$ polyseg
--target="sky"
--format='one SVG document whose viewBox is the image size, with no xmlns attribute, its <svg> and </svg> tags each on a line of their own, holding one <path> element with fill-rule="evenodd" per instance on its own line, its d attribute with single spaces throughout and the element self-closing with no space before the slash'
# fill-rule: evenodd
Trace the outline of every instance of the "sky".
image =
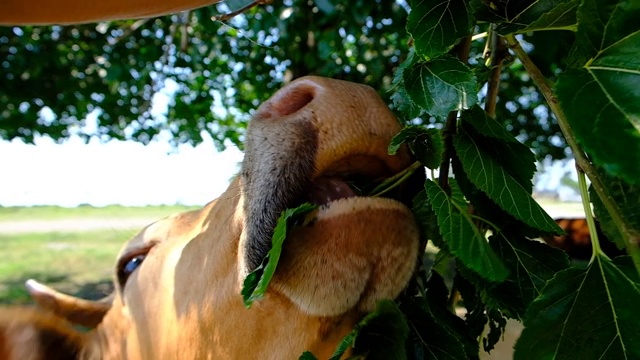
<svg viewBox="0 0 640 360">
<path fill-rule="evenodd" d="M 233 176 L 238 173 L 243 156 L 238 147 L 230 146 L 223 152 L 219 152 L 206 132 L 201 133 L 204 140 L 199 146 L 180 145 L 176 148 L 170 144 L 170 137 L 161 131 L 157 139 L 146 145 L 133 141 L 101 141 L 94 137 L 86 144 L 77 134 L 95 134 L 98 126 L 97 113 L 90 113 L 80 125 L 69 129 L 71 136 L 60 144 L 56 143 L 47 136 L 36 137 L 33 144 L 25 144 L 22 140 L 0 141 L 0 206 L 56 205 L 66 207 L 73 207 L 83 204 L 102 206 L 117 204 L 127 206 L 166 205 L 203 205 L 216 198 L 226 189 Z M 169 101 L 178 86 L 174 81 L 167 81 L 162 89 L 153 96 L 151 112 L 161 122 L 167 112 Z M 40 114 L 47 121 L 52 121 L 55 115 L 46 106 Z"/>
<path fill-rule="evenodd" d="M 0 141 L 0 206 L 56 205 L 70 207 L 85 204 L 96 206 L 119 204 L 127 206 L 138 206 L 168 204 L 203 205 L 219 196 L 227 187 L 231 178 L 238 172 L 242 154 L 235 146 L 221 153 L 216 150 L 211 140 L 194 147 L 184 144 L 175 149 L 167 142 L 155 141 L 146 146 L 132 141 L 110 141 L 105 144 L 94 138 L 87 145 L 79 137 L 73 137 L 62 144 L 57 144 L 48 137 L 36 138 L 35 145 L 27 145 L 20 140 Z"/>
<path fill-rule="evenodd" d="M 58 145 L 48 137 L 36 138 L 35 145 L 26 144 L 20 140 L 0 141 L 0 206 L 54 205 L 72 207 L 82 204 L 101 206 L 116 204 L 131 206 L 160 205 L 164 204 L 203 205 L 219 196 L 227 187 L 231 178 L 237 173 L 243 154 L 235 147 L 230 147 L 223 152 L 218 152 L 211 141 L 207 140 L 195 147 L 184 145 L 174 148 L 167 142 L 155 141 L 147 145 L 131 141 L 111 141 L 103 143 L 94 138 L 87 145 L 78 137 L 73 137 Z M 536 176 L 536 191 L 557 191 L 562 199 L 576 201 L 576 193 L 561 185 L 561 178 L 574 171 L 572 162 L 546 163 L 546 171 Z"/>
</svg>

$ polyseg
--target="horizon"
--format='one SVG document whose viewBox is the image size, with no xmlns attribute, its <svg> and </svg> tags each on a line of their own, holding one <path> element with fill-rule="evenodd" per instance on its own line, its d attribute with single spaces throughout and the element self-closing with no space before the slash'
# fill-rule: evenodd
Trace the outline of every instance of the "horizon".
<svg viewBox="0 0 640 360">
<path fill-rule="evenodd" d="M 112 140 L 105 143 L 93 138 L 87 143 L 77 136 L 73 136 L 59 144 L 48 137 L 37 137 L 33 144 L 26 144 L 22 140 L 0 141 L 0 158 L 2 162 L 3 177 L 0 189 L 0 207 L 54 206 L 73 207 L 88 205 L 99 207 L 110 205 L 136 206 L 171 205 L 203 205 L 219 196 L 227 187 L 231 178 L 237 173 L 243 154 L 236 146 L 230 146 L 223 152 L 218 152 L 210 140 L 195 146 L 183 144 L 174 147 L 166 141 L 153 141 L 147 145 L 131 141 Z"/>
<path fill-rule="evenodd" d="M 0 207 L 58 206 L 63 207 L 76 207 L 83 205 L 102 207 L 111 205 L 132 206 L 180 205 L 191 206 L 203 205 L 216 198 L 226 189 L 231 179 L 238 171 L 243 154 L 236 146 L 229 146 L 224 152 L 218 152 L 211 139 L 205 136 L 205 141 L 197 146 L 181 144 L 174 148 L 167 140 L 152 141 L 147 145 L 138 142 L 114 140 L 103 142 L 94 138 L 87 143 L 78 136 L 72 136 L 61 143 L 57 143 L 47 136 L 36 137 L 34 144 L 26 144 L 22 140 L 0 141 L 0 157 L 4 174 L 0 188 Z M 552 192 L 558 194 L 561 200 L 575 200 L 575 194 L 561 183 L 563 178 L 576 176 L 566 173 L 573 168 L 572 162 L 545 163 L 545 171 L 536 175 L 534 192 Z"/>
</svg>

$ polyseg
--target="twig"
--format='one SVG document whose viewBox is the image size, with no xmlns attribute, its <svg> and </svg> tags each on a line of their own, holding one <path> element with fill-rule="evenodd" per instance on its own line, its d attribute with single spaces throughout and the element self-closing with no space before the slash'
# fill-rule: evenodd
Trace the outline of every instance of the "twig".
<svg viewBox="0 0 640 360">
<path fill-rule="evenodd" d="M 605 208 L 610 215 L 614 223 L 623 237 L 627 251 L 631 256 L 638 272 L 640 273 L 640 242 L 639 235 L 632 230 L 627 224 L 623 217 L 622 212 L 598 175 L 596 169 L 577 142 L 576 138 L 564 112 L 560 106 L 557 98 L 549 85 L 547 80 L 522 48 L 517 40 L 513 35 L 508 35 L 506 38 L 511 49 L 513 50 L 536 85 L 545 98 L 551 110 L 555 115 L 562 132 L 575 157 L 576 163 L 584 172 L 590 180 L 594 190 L 601 200 Z"/>
<path fill-rule="evenodd" d="M 256 0 L 251 3 L 241 8 L 226 14 L 222 14 L 217 16 L 214 16 L 210 19 L 213 21 L 226 21 L 256 6 L 269 4 L 274 0 Z"/>
<path fill-rule="evenodd" d="M 485 100 L 485 110 L 489 116 L 494 117 L 496 109 L 502 65 L 505 59 L 508 55 L 508 50 L 504 38 L 495 31 L 495 24 L 491 24 L 484 55 L 487 60 L 487 66 L 491 67 L 491 73 L 488 81 L 487 94 Z"/>
<path fill-rule="evenodd" d="M 600 245 L 600 242 L 595 224 L 594 217 L 591 209 L 586 181 L 584 172 L 576 162 L 576 169 L 577 171 L 579 188 L 581 196 L 583 208 L 588 226 L 592 248 L 592 255 L 590 260 L 590 264 L 595 260 L 596 256 L 603 256 L 608 257 L 603 251 Z"/>
</svg>

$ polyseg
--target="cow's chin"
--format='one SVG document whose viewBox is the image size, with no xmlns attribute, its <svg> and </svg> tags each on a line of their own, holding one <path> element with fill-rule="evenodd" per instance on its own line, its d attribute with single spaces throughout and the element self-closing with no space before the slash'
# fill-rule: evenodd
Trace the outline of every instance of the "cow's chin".
<svg viewBox="0 0 640 360">
<path fill-rule="evenodd" d="M 397 297 L 402 287 L 392 286 L 388 284 L 406 284 L 409 280 L 417 258 L 417 245 L 418 231 L 411 211 L 399 201 L 387 198 L 349 197 L 330 202 L 320 207 L 314 221 L 292 230 L 283 251 L 283 262 L 279 267 L 279 274 L 288 274 L 275 282 L 274 287 L 282 292 L 307 314 L 321 316 L 336 316 L 353 309 L 371 311 L 379 299 L 392 299 Z"/>
</svg>

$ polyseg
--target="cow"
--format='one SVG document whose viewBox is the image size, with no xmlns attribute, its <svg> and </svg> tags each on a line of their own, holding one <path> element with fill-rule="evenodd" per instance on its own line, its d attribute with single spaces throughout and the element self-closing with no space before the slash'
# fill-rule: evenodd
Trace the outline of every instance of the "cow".
<svg viewBox="0 0 640 360">
<path fill-rule="evenodd" d="M 564 250 L 572 259 L 581 260 L 589 260 L 592 255 L 591 237 L 586 218 L 556 218 L 555 220 L 559 227 L 564 230 L 565 234 L 556 236 L 546 236 L 542 238 L 546 243 L 554 247 Z M 625 250 L 617 248 L 615 244 L 609 240 L 603 231 L 599 221 L 595 219 L 595 227 L 598 237 L 601 249 L 612 258 L 626 254 Z"/>
<path fill-rule="evenodd" d="M 164 0 L 160 1 L 150 0 L 111 0 L 105 1 L 91 0 L 3 0 L 0 3 L 0 25 L 37 25 L 89 23 L 99 21 L 138 18 L 158 16 L 215 4 L 221 0 Z M 262 0 L 257 3 L 266 2 Z"/>
<path fill-rule="evenodd" d="M 399 198 L 410 199 L 413 194 L 399 194 L 394 198 L 359 196 L 349 183 L 353 178 L 383 179 L 406 168 L 412 162 L 408 151 L 403 148 L 394 156 L 387 154 L 388 143 L 401 128 L 397 120 L 374 90 L 368 86 L 318 77 L 304 77 L 294 81 L 277 92 L 256 110 L 247 130 L 245 157 L 239 174 L 220 197 L 199 210 L 174 215 L 147 226 L 124 246 L 117 257 L 113 278 L 115 290 L 111 297 L 98 301 L 83 300 L 60 294 L 35 282 L 28 282 L 29 290 L 45 310 L 11 307 L 0 309 L 0 359 L 296 359 L 307 350 L 322 359 L 329 358 L 342 339 L 366 313 L 374 309 L 379 300 L 396 298 L 407 285 L 417 263 L 420 234 L 411 210 Z M 308 201 L 319 205 L 311 220 L 295 227 L 288 234 L 276 272 L 263 298 L 247 310 L 240 295 L 243 279 L 260 264 L 269 250 L 273 230 L 282 211 Z M 96 327 L 84 333 L 74 329 L 73 323 Z"/>
</svg>

